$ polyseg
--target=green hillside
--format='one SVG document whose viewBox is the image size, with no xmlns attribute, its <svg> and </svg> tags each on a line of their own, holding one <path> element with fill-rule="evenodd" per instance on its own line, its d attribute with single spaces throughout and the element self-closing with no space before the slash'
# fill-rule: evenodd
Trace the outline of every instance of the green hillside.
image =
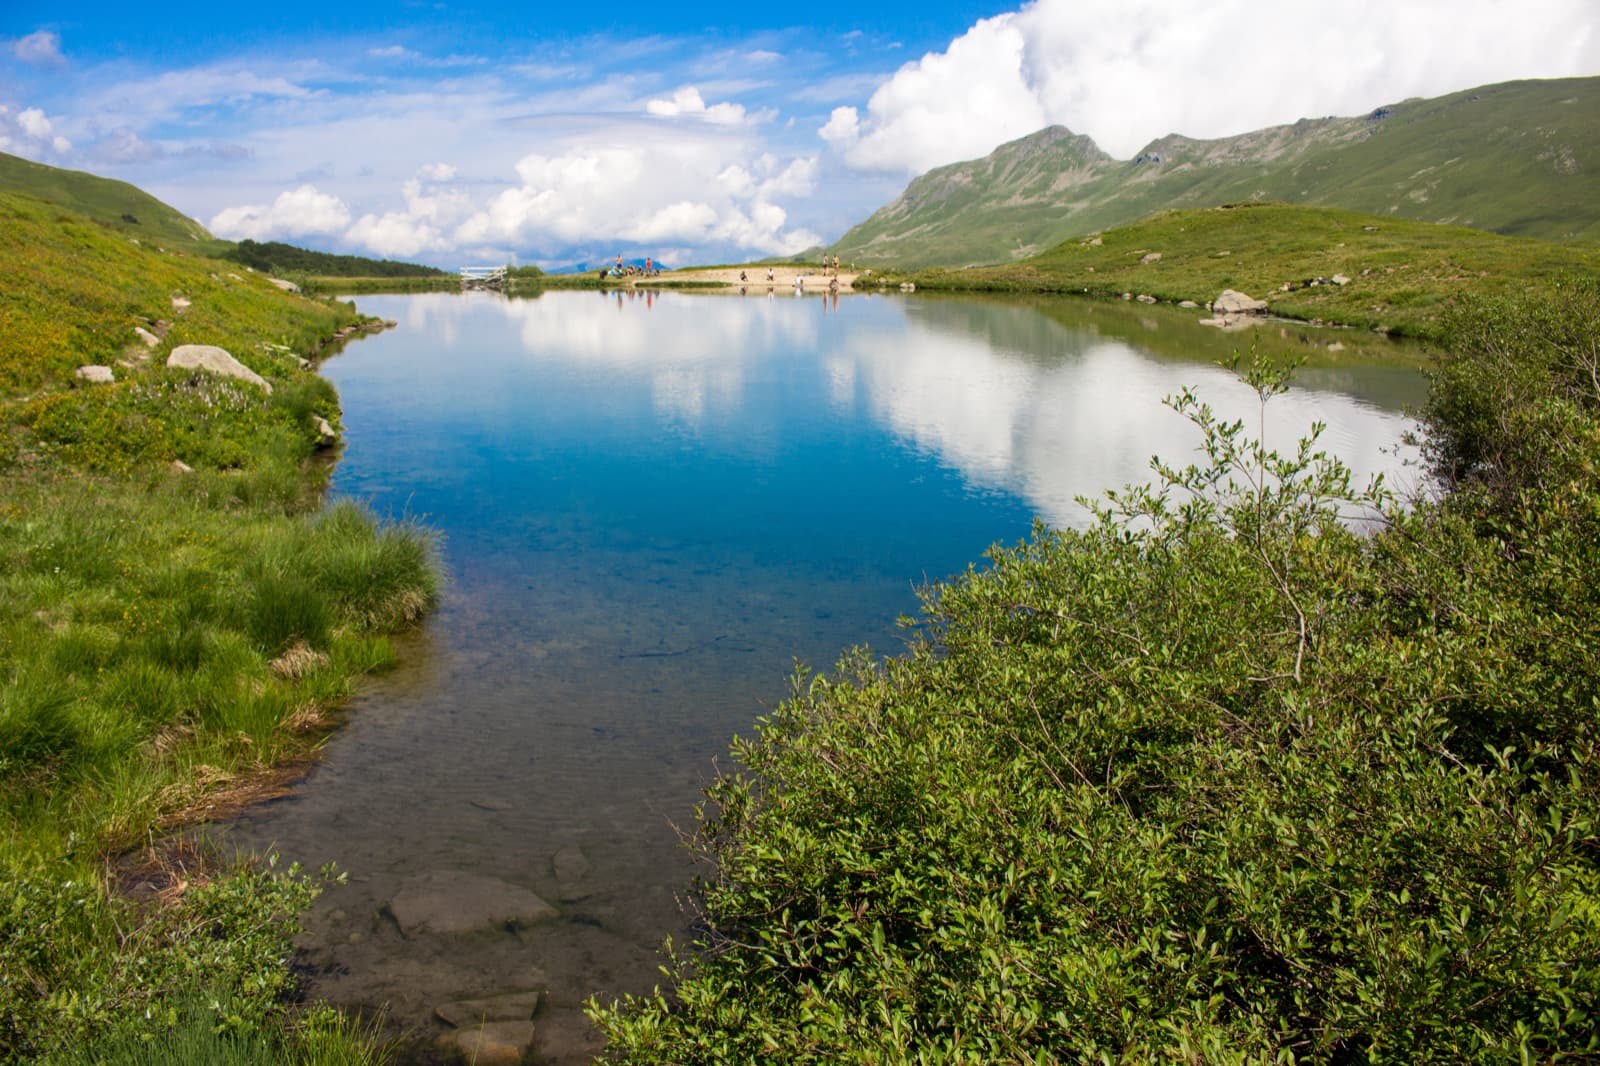
<svg viewBox="0 0 1600 1066">
<path fill-rule="evenodd" d="M 1382 107 L 1362 117 L 1308 119 L 1229 138 L 1204 141 L 1174 135 L 1154 141 L 1130 161 L 1114 160 L 1088 139 L 1056 126 L 1003 146 L 984 159 L 941 167 L 914 180 L 900 197 L 845 234 L 829 251 L 859 265 L 954 266 L 1007 262 L 1039 253 L 1069 238 L 1132 222 L 1157 210 L 1250 201 L 1282 201 L 1340 207 L 1394 218 L 1443 223 L 1554 241 L 1600 241 L 1600 78 L 1507 82 L 1429 100 L 1413 100 Z"/>
<path fill-rule="evenodd" d="M 227 241 L 215 237 L 193 219 L 133 185 L 79 171 L 65 170 L 0 152 L 0 193 L 15 193 L 52 204 L 136 238 L 195 254 L 224 258 L 266 274 L 303 276 L 376 277 L 432 277 L 446 274 L 437 268 L 402 262 L 314 251 L 279 242 Z"/>
<path fill-rule="evenodd" d="M 79 171 L 65 170 L 0 152 L 0 191 L 18 193 L 51 203 L 140 237 L 185 250 L 214 255 L 228 247 L 228 243 L 215 238 L 199 223 L 133 185 Z"/>
<path fill-rule="evenodd" d="M 1162 212 L 1090 238 L 1069 240 L 1044 253 L 1011 264 L 955 270 L 935 268 L 907 273 L 885 272 L 874 276 L 882 285 L 911 280 L 922 290 L 1065 293 L 1112 297 L 1144 295 L 1164 304 L 1188 300 L 1203 305 L 1229 287 L 1268 301 L 1272 315 L 1309 321 L 1314 320 L 1437 339 L 1447 310 L 1463 297 L 1492 298 L 1549 290 L 1566 274 L 1600 275 L 1600 247 L 1509 237 L 1466 228 L 1379 217 L 1331 208 L 1286 204 L 1246 204 L 1228 207 Z M 1304 284 L 1311 279 L 1329 279 L 1346 277 L 1346 284 Z"/>
</svg>

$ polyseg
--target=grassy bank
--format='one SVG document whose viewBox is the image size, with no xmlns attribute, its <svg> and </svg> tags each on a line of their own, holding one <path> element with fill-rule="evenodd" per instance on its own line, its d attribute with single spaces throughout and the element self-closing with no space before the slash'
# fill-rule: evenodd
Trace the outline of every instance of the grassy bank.
<svg viewBox="0 0 1600 1066">
<path fill-rule="evenodd" d="M 1403 507 L 1310 444 L 1276 455 L 1186 393 L 1173 404 L 1194 421 L 1205 448 L 1105 503 L 1100 523 L 1084 532 L 1040 530 L 1027 542 L 992 552 L 990 566 L 928 590 L 912 651 L 886 660 L 854 652 L 828 677 L 797 676 L 792 697 L 733 750 L 738 765 L 714 783 L 693 840 L 704 862 L 693 944 L 672 956 L 666 990 L 592 1011 L 611 1039 L 604 1060 L 615 1063 L 1403 1062 L 1407 1063 L 1592 1062 L 1600 1053 L 1600 671 L 1595 654 L 1600 556 L 1600 280 L 1552 282 L 1538 297 L 1473 303 L 1440 322 L 1450 342 L 1424 416 L 1427 458 L 1448 493 Z M 1283 369 L 1248 357 L 1240 368 L 1266 405 L 1285 386 Z M 1383 517 L 1353 529 L 1341 519 L 1355 508 Z"/>
<path fill-rule="evenodd" d="M 1554 280 L 1569 272 L 1600 273 L 1600 252 L 1587 246 L 1560 245 L 1460 228 L 1369 216 L 1340 210 L 1277 204 L 1163 212 L 1135 224 L 1062 244 L 1041 255 L 1009 265 L 958 270 L 888 271 L 877 276 L 882 285 L 911 281 L 924 290 L 1078 294 L 1108 298 L 1144 294 L 1163 302 L 1192 301 L 1203 306 L 1229 287 L 1267 301 L 1274 316 L 1334 323 L 1434 340 L 1441 339 L 1444 314 L 1453 301 L 1466 297 L 1492 298 L 1548 289 Z M 1331 279 L 1337 274 L 1349 279 L 1347 284 L 1304 285 L 1311 279 Z M 857 280 L 857 289 L 869 289 L 870 280 Z"/>
<path fill-rule="evenodd" d="M 337 432 L 337 396 L 309 367 L 337 331 L 359 321 L 352 307 L 289 295 L 227 263 L 160 251 L 76 215 L 26 199 L 0 195 L 0 267 L 10 279 L 0 302 L 0 768 L 0 1061 L 352 1061 L 376 1054 L 359 1031 L 325 1011 L 290 1012 L 289 937 L 315 885 L 297 871 L 226 870 L 170 841 L 167 831 L 247 802 L 311 753 L 360 677 L 393 659 L 386 635 L 415 622 L 432 606 L 437 577 L 430 536 L 412 525 L 383 525 L 350 504 L 323 509 L 325 422 Z M 165 355 L 180 342 L 221 345 L 272 387 L 165 365 Z M 72 374 L 81 363 L 111 367 L 114 384 L 88 384 Z"/>
</svg>

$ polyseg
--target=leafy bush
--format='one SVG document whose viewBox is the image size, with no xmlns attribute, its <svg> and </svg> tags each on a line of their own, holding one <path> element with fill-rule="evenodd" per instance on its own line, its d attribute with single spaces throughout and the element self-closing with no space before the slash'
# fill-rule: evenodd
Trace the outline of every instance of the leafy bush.
<svg viewBox="0 0 1600 1066">
<path fill-rule="evenodd" d="M 743 768 L 712 786 L 695 843 L 706 864 L 693 949 L 670 956 L 670 990 L 590 1010 L 611 1039 L 604 1058 L 615 1063 L 1189 1061 L 1473 1062 L 1554 1061 L 1600 1056 L 1600 696 L 1594 643 L 1600 514 L 1593 408 L 1562 397 L 1569 375 L 1529 372 L 1527 389 L 1486 389 L 1507 366 L 1566 366 L 1559 333 L 1527 327 L 1543 310 L 1499 308 L 1505 351 L 1467 330 L 1430 415 L 1436 457 L 1452 449 L 1460 411 L 1515 432 L 1527 461 L 1470 465 L 1502 486 L 1398 511 L 1377 487 L 1355 491 L 1344 468 L 1309 442 L 1289 456 L 1269 452 L 1187 394 L 1174 401 L 1204 433 L 1201 463 L 1159 467 L 1160 484 L 1114 497 L 1088 532 L 1045 531 L 925 596 L 920 643 L 900 659 L 847 656 L 833 677 L 797 677 L 793 696 L 733 750 Z M 1284 385 L 1280 372 L 1258 361 L 1245 371 L 1265 402 Z M 1345 520 L 1383 514 L 1367 536 Z M 1561 413 L 1520 420 L 1532 403 Z"/>
<path fill-rule="evenodd" d="M 100 1061 L 94 1047 L 153 1045 L 203 1018 L 201 1026 L 227 1043 L 252 1043 L 284 1018 L 294 978 L 285 965 L 290 938 L 298 931 L 298 917 L 320 889 L 295 867 L 280 873 L 270 866 L 247 869 L 190 890 L 179 904 L 156 906 L 139 913 L 126 904 L 107 901 L 92 881 L 12 871 L 0 883 L 0 1060 Z"/>
</svg>

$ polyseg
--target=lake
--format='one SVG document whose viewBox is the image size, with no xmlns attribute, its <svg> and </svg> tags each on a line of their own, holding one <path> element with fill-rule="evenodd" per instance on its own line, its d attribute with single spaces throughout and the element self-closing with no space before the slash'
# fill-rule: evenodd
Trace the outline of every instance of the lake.
<svg viewBox="0 0 1600 1066">
<path fill-rule="evenodd" d="M 433 1007 L 454 999 L 537 986 L 551 991 L 537 1018 L 536 1062 L 585 1062 L 597 1046 L 581 1011 L 584 998 L 648 990 L 657 979 L 657 946 L 688 923 L 679 901 L 694 872 L 677 838 L 734 736 L 782 699 L 796 660 L 824 670 L 852 644 L 892 653 L 905 639 L 896 619 L 916 611 L 916 587 L 966 569 L 992 544 L 1026 538 L 1034 521 L 1081 527 L 1089 516 L 1076 499 L 1148 479 L 1150 456 L 1189 462 L 1200 437 L 1161 400 L 1189 385 L 1226 415 L 1256 421 L 1255 395 L 1213 361 L 1251 338 L 1221 335 L 1174 311 L 1118 303 L 790 295 L 561 292 L 515 300 L 488 293 L 361 297 L 360 308 L 400 327 L 354 345 L 322 368 L 342 394 L 346 443 L 332 487 L 388 516 L 418 518 L 441 532 L 449 582 L 439 613 L 401 646 L 402 666 L 371 684 L 302 786 L 231 827 L 232 842 L 315 865 L 337 861 L 350 883 L 329 889 L 308 918 L 305 942 L 313 993 L 358 1008 L 387 1005 L 389 1021 L 431 1039 Z M 1329 425 L 1323 443 L 1359 472 L 1410 481 L 1401 440 L 1426 389 L 1401 352 L 1362 336 L 1268 323 L 1257 343 L 1313 358 L 1293 391 L 1268 405 L 1267 438 L 1287 449 L 1318 419 Z M 556 919 L 522 927 L 404 934 L 388 904 L 421 877 L 462 871 L 532 890 L 559 908 Z"/>
</svg>

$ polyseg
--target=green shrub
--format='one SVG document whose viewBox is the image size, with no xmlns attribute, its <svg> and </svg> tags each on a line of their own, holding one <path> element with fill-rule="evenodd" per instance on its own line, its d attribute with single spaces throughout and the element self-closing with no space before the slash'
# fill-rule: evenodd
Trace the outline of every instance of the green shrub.
<svg viewBox="0 0 1600 1066">
<path fill-rule="evenodd" d="M 1600 679 L 1594 645 L 1600 513 L 1592 408 L 1520 425 L 1544 460 L 1494 468 L 1510 494 L 1468 492 L 1401 512 L 1308 442 L 1289 456 L 1270 453 L 1187 394 L 1174 401 L 1204 432 L 1203 460 L 1189 467 L 1159 466 L 1159 485 L 1114 496 L 1092 530 L 1037 533 L 925 597 L 920 643 L 899 659 L 850 655 L 831 678 L 797 678 L 794 695 L 733 750 L 742 769 L 715 782 L 694 843 L 708 870 L 699 887 L 696 943 L 671 958 L 669 990 L 590 1010 L 608 1036 L 608 1062 L 1417 1062 L 1575 1061 L 1600 1056 Z M 1489 425 L 1512 425 L 1530 396 L 1490 389 L 1465 405 Z M 1559 362 L 1545 331 L 1521 329 L 1516 359 Z M 1473 367 L 1498 357 L 1466 337 L 1459 353 L 1468 382 L 1492 381 Z M 1266 401 L 1284 382 L 1259 362 L 1245 372 Z M 1539 377 L 1533 400 L 1561 403 L 1562 374 Z M 1364 536 L 1341 517 L 1380 510 L 1387 516 Z M 1454 411 L 1447 385 L 1435 422 Z"/>
</svg>

